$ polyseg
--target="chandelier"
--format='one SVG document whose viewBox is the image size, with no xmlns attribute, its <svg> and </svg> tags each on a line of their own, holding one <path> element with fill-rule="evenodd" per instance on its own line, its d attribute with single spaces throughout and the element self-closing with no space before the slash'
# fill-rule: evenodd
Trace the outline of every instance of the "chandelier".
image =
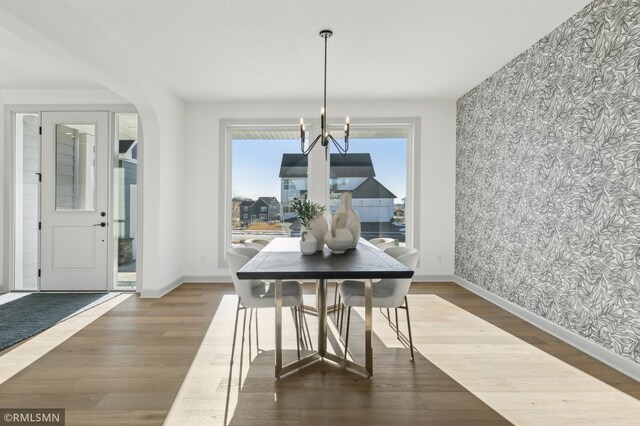
<svg viewBox="0 0 640 426">
<path fill-rule="evenodd" d="M 338 141 L 333 137 L 328 129 L 326 113 L 326 94 L 327 72 L 327 40 L 334 34 L 330 29 L 321 30 L 319 34 L 324 40 L 324 101 L 321 110 L 321 132 L 305 150 L 306 135 L 304 122 L 302 118 L 300 120 L 300 128 L 301 150 L 304 156 L 308 155 L 319 140 L 325 149 L 325 160 L 328 156 L 328 150 L 330 141 L 334 144 L 340 155 L 345 156 L 349 147 L 349 117 L 346 117 L 344 128 L 344 145 L 340 145 Z"/>
</svg>

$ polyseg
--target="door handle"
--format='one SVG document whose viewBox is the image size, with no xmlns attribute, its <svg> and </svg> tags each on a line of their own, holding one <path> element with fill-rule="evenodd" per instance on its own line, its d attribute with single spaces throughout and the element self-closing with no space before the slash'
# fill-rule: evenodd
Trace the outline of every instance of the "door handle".
<svg viewBox="0 0 640 426">
<path fill-rule="evenodd" d="M 106 227 L 107 225 L 107 223 L 105 222 L 102 222 L 100 223 L 92 225 L 95 227 L 101 226 L 99 227 Z"/>
</svg>

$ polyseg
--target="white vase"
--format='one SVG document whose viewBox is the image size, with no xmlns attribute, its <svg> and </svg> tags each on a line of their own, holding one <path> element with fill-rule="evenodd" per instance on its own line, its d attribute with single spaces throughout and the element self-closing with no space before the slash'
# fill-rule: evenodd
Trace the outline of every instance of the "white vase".
<svg viewBox="0 0 640 426">
<path fill-rule="evenodd" d="M 328 224 L 324 216 L 324 214 L 320 213 L 315 216 L 310 222 L 310 226 L 312 230 L 313 235 L 316 240 L 316 251 L 322 251 L 324 246 L 324 236 L 329 228 Z"/>
<path fill-rule="evenodd" d="M 352 205 L 352 196 L 351 192 L 343 192 L 341 196 L 341 205 L 338 211 L 346 214 L 347 216 L 346 227 L 352 235 L 352 244 L 350 248 L 355 248 L 358 244 L 361 232 L 361 226 L 359 217 L 357 213 L 353 210 Z"/>
<path fill-rule="evenodd" d="M 344 212 L 339 211 L 334 214 L 332 218 L 332 224 L 331 229 L 326 232 L 324 237 L 325 243 L 335 254 L 342 254 L 348 249 L 352 248 L 353 237 L 349 230 L 346 228 L 347 216 Z"/>
<path fill-rule="evenodd" d="M 314 236 L 311 228 L 307 227 L 303 227 L 301 234 L 300 245 L 300 250 L 303 255 L 313 255 L 316 251 L 316 244 L 317 242 Z"/>
</svg>

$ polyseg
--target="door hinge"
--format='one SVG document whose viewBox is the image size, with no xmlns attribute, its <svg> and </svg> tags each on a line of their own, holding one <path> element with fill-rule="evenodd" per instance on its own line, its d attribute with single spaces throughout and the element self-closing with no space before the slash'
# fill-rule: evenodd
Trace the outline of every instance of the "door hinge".
<svg viewBox="0 0 640 426">
<path fill-rule="evenodd" d="M 41 222 L 39 222 L 38 225 L 38 230 L 41 230 Z"/>
<path fill-rule="evenodd" d="M 41 277 L 41 269 L 38 269 L 38 277 Z"/>
<path fill-rule="evenodd" d="M 39 135 L 42 135 L 42 126 L 40 126 L 39 129 Z"/>
</svg>

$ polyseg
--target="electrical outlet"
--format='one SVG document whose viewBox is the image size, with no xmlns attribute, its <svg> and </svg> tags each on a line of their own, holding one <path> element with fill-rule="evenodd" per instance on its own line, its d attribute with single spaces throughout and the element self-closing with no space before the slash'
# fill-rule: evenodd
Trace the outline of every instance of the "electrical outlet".
<svg viewBox="0 0 640 426">
<path fill-rule="evenodd" d="M 201 255 L 200 262 L 204 264 L 205 263 L 207 263 L 207 257 L 205 255 Z"/>
<path fill-rule="evenodd" d="M 441 263 L 442 261 L 442 254 L 440 253 L 438 253 L 436 257 L 436 261 L 437 263 Z"/>
</svg>

